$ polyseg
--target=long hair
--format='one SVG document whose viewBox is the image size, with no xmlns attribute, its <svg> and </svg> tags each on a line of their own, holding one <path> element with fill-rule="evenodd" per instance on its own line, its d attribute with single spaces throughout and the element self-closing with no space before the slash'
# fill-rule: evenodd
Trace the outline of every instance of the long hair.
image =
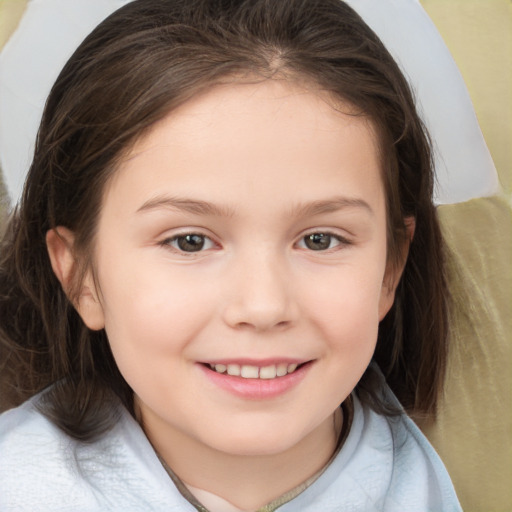
<svg viewBox="0 0 512 512">
<path fill-rule="evenodd" d="M 415 218 L 415 233 L 393 307 L 379 327 L 377 347 L 374 357 L 400 401 L 410 413 L 433 414 L 442 385 L 446 355 L 447 323 L 447 297 L 442 240 L 432 199 L 433 177 L 430 145 L 406 80 L 379 39 L 350 7 L 338 0 L 137 0 L 118 10 L 97 27 L 78 48 L 62 70 L 47 100 L 37 139 L 35 152 L 19 207 L 13 212 L 2 242 L 0 268 L 0 334 L 1 408 L 13 406 L 52 384 L 43 406 L 46 414 L 71 436 L 89 440 L 112 426 L 115 419 L 113 403 L 120 400 L 133 414 L 133 393 L 117 368 L 104 331 L 88 331 L 52 271 L 45 242 L 46 231 L 61 225 L 73 230 L 78 269 L 74 276 L 75 290 L 89 265 L 104 188 L 121 158 L 152 126 L 190 98 L 219 83 L 243 81 L 249 77 L 265 79 L 309 80 L 350 105 L 373 122 L 378 134 L 387 207 L 388 260 L 400 265 L 401 249 L 407 236 L 406 218 Z M 381 411 L 374 372 L 369 368 L 356 388 L 362 400 Z"/>
</svg>

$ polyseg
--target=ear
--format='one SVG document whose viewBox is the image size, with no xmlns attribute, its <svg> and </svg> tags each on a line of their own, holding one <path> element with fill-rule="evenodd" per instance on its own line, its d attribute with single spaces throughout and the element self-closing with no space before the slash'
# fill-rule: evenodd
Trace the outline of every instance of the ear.
<svg viewBox="0 0 512 512">
<path fill-rule="evenodd" d="M 80 288 L 76 294 L 74 288 L 78 262 L 75 257 L 74 246 L 74 233 L 70 230 L 62 225 L 48 231 L 46 235 L 46 244 L 52 268 L 64 291 L 72 303 L 86 325 L 93 330 L 101 330 L 104 326 L 104 315 L 92 274 L 90 269 L 87 270 L 82 282 L 80 283 Z"/>
<path fill-rule="evenodd" d="M 379 304 L 379 322 L 384 318 L 391 308 L 394 302 L 396 289 L 398 285 L 407 261 L 410 244 L 414 236 L 415 228 L 415 221 L 414 217 L 408 217 L 405 219 L 406 237 L 400 249 L 400 262 L 397 264 L 388 260 L 381 290 L 381 294 Z"/>
</svg>

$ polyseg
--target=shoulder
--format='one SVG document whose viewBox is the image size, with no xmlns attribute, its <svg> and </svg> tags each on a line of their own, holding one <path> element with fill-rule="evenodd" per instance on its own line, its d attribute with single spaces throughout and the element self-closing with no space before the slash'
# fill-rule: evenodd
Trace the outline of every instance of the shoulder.
<svg viewBox="0 0 512 512">
<path fill-rule="evenodd" d="M 38 396 L 20 406 L 0 415 L 0 511 L 62 512 L 71 510 L 93 512 L 118 510 L 183 511 L 190 510 L 170 481 L 141 429 L 125 410 L 114 430 L 95 442 L 84 443 L 69 437 L 44 416 L 38 409 Z"/>
<path fill-rule="evenodd" d="M 358 472 L 356 478 L 363 487 L 367 485 L 374 489 L 373 503 L 380 510 L 386 511 L 405 510 L 412 512 L 431 512 L 441 510 L 448 512 L 462 511 L 450 478 L 441 460 L 426 438 L 415 424 L 404 412 L 396 416 L 385 416 L 377 413 L 367 406 L 361 404 L 356 400 L 356 415 L 359 423 L 355 429 L 353 461 Z M 383 383 L 382 392 L 384 398 L 400 408 L 399 403 L 387 384 Z M 373 479 L 373 487 L 367 480 L 370 474 Z"/>
<path fill-rule="evenodd" d="M 22 466 L 35 456 L 45 454 L 50 450 L 50 445 L 54 448 L 61 438 L 58 430 L 36 409 L 37 398 L 33 398 L 17 408 L 9 410 L 0 415 L 0 452 L 2 456 L 0 460 L 0 470 L 2 478 L 1 483 L 11 470 L 16 471 L 16 467 Z"/>
<path fill-rule="evenodd" d="M 354 412 L 351 428 L 342 448 L 334 460 L 316 482 L 283 508 L 283 512 L 298 510 L 305 512 L 321 510 L 325 512 L 333 512 L 338 510 L 391 512 L 406 510 L 410 512 L 462 512 L 452 484 L 444 465 L 421 432 L 405 413 L 394 417 L 380 415 L 359 401 L 354 394 L 353 398 Z M 385 393 L 392 393 L 386 386 Z M 387 397 L 396 400 L 392 394 Z"/>
<path fill-rule="evenodd" d="M 406 505 L 409 511 L 432 511 L 441 510 L 449 512 L 462 510 L 449 475 L 442 461 L 420 429 L 405 412 L 398 416 L 386 417 L 378 414 L 371 410 L 362 407 L 365 418 L 365 429 L 368 441 L 381 442 L 388 446 L 387 467 L 387 477 L 385 481 L 389 483 L 389 488 L 383 503 L 383 510 L 391 511 Z M 389 400 L 399 402 L 390 389 L 385 385 L 383 392 Z"/>
<path fill-rule="evenodd" d="M 37 408 L 38 397 L 36 397 L 17 408 L 5 412 L 0 417 L 0 510 L 29 510 L 31 506 L 36 510 L 45 510 L 40 507 L 42 503 L 46 504 L 47 510 L 62 510 L 65 503 L 71 508 L 83 500 L 83 496 L 79 500 L 77 494 L 81 494 L 78 475 L 73 472 L 72 464 L 73 442 L 39 412 Z"/>
</svg>

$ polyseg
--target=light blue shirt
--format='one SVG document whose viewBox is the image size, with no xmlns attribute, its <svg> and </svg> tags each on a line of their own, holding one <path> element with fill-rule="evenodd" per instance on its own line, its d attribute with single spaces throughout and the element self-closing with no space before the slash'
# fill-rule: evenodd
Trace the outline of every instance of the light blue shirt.
<svg viewBox="0 0 512 512">
<path fill-rule="evenodd" d="M 0 416 L 0 512 L 103 512 L 107 511 L 184 512 L 196 510 L 180 493 L 171 480 L 138 423 L 124 410 L 118 425 L 98 441 L 88 444 L 81 443 L 67 436 L 43 416 L 36 408 L 38 396 Z M 278 508 L 279 512 L 453 512 L 462 510 L 445 467 L 432 447 L 416 425 L 405 415 L 393 418 L 382 416 L 365 406 L 354 396 L 354 417 L 350 431 L 340 452 L 317 480 L 294 499 Z M 387 386 L 385 392 L 392 400 L 396 400 Z"/>
</svg>

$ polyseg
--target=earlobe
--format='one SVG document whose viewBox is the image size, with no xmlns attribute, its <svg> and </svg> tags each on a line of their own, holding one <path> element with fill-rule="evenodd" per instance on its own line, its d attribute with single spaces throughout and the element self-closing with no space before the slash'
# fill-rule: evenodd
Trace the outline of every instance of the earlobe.
<svg viewBox="0 0 512 512">
<path fill-rule="evenodd" d="M 394 302 L 396 288 L 400 279 L 396 280 L 396 287 L 395 285 L 395 280 L 391 281 L 388 276 L 384 281 L 381 289 L 381 293 L 379 303 L 379 321 L 382 321 L 391 308 Z"/>
<path fill-rule="evenodd" d="M 383 319 L 392 307 L 395 297 L 395 293 L 401 278 L 408 257 L 410 245 L 413 239 L 416 225 L 414 217 L 405 217 L 404 222 L 406 233 L 406 238 L 400 250 L 400 263 L 398 264 L 388 261 L 387 264 L 382 286 L 379 304 L 379 322 Z"/>
<path fill-rule="evenodd" d="M 81 283 L 76 282 L 77 275 L 77 262 L 74 251 L 74 233 L 70 230 L 62 226 L 58 227 L 48 231 L 46 235 L 46 240 L 47 248 L 52 268 L 64 291 L 86 325 L 93 330 L 101 330 L 104 326 L 104 318 L 103 309 L 99 299 L 93 277 L 91 271 L 87 270 Z M 74 289 L 77 284 L 79 285 L 79 290 Z"/>
</svg>

